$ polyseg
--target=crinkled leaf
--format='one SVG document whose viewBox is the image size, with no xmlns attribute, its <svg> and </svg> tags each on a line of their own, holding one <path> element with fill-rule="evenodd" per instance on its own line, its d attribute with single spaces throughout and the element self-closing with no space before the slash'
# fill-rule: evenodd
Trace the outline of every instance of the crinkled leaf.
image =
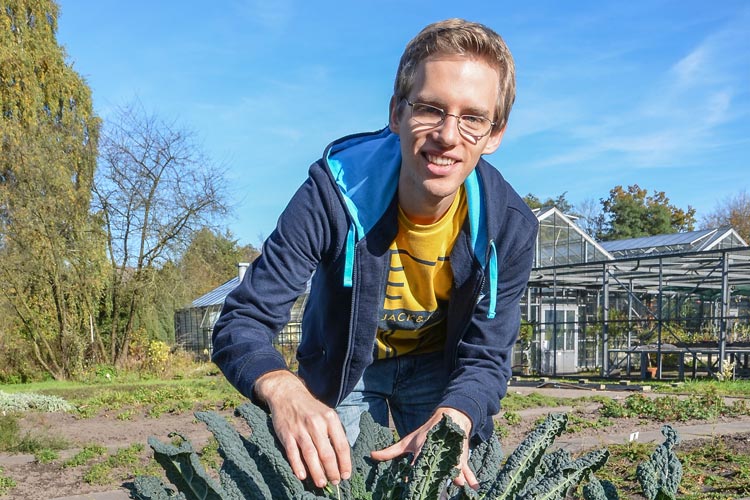
<svg viewBox="0 0 750 500">
<path fill-rule="evenodd" d="M 152 437 L 147 440 L 154 452 L 154 458 L 164 469 L 168 479 L 178 490 L 184 494 L 187 500 L 221 500 L 223 491 L 221 487 L 211 478 L 207 474 L 189 442 L 182 436 L 183 441 L 179 447 L 161 442 Z"/>
<path fill-rule="evenodd" d="M 573 459 L 569 451 L 562 449 L 558 449 L 553 452 L 545 454 L 542 458 L 539 467 L 539 472 L 542 474 L 553 474 L 562 470 L 571 465 Z"/>
<path fill-rule="evenodd" d="M 428 432 L 426 439 L 407 479 L 405 500 L 435 500 L 446 486 L 447 480 L 452 479 L 458 474 L 457 466 L 462 450 L 462 446 L 466 435 L 460 427 L 448 416 L 444 415 L 439 423 Z"/>
<path fill-rule="evenodd" d="M 376 469 L 373 481 L 372 498 L 379 500 L 394 500 L 401 499 L 405 493 L 405 488 L 406 484 L 405 480 L 411 468 L 410 464 L 412 459 L 412 455 L 408 455 L 397 459 L 377 463 Z"/>
<path fill-rule="evenodd" d="M 682 479 L 682 465 L 674 452 L 673 448 L 679 441 L 679 437 L 675 429 L 668 425 L 662 426 L 662 432 L 665 437 L 665 442 L 657 447 L 652 454 L 650 459 L 638 465 L 636 472 L 636 476 L 642 488 L 644 496 L 649 500 L 674 500 L 680 483 Z"/>
<path fill-rule="evenodd" d="M 557 471 L 547 474 L 534 477 L 517 496 L 518 499 L 529 500 L 563 500 L 569 488 L 576 485 L 600 468 L 606 463 L 609 457 L 609 450 L 603 449 L 590 452 Z"/>
<path fill-rule="evenodd" d="M 583 489 L 583 494 L 584 500 L 619 500 L 619 494 L 615 485 L 609 481 L 605 480 L 599 480 L 593 473 L 588 482 Z"/>
<path fill-rule="evenodd" d="M 494 500 L 507 500 L 515 497 L 516 493 L 522 489 L 528 480 L 533 477 L 545 451 L 557 436 L 562 434 L 567 424 L 567 415 L 556 413 L 548 416 L 543 423 L 533 430 L 511 454 L 487 493 L 485 497 Z"/>
<path fill-rule="evenodd" d="M 281 447 L 274 433 L 271 419 L 268 414 L 260 408 L 250 403 L 246 403 L 236 409 L 236 413 L 244 418 L 252 430 L 250 435 L 245 441 L 245 446 L 250 454 L 255 460 L 259 470 L 272 490 L 274 500 L 283 498 L 298 499 L 304 490 L 302 483 L 294 474 L 286 458 L 282 452 Z"/>
<path fill-rule="evenodd" d="M 231 483 L 231 489 L 239 491 L 248 498 L 293 498 L 288 495 L 285 497 L 282 489 L 270 487 L 266 481 L 270 479 L 272 484 L 278 485 L 278 481 L 273 481 L 271 477 L 265 477 L 257 467 L 255 459 L 248 452 L 244 445 L 240 434 L 220 415 L 214 412 L 196 412 L 195 415 L 197 419 L 205 423 L 216 439 L 219 445 L 218 451 L 224 459 L 222 470 L 226 473 L 222 478 L 222 485 L 226 491 L 230 488 L 229 483 Z"/>
<path fill-rule="evenodd" d="M 351 454 L 353 471 L 352 478 L 359 476 L 363 479 L 365 488 L 363 492 L 372 490 L 376 470 L 377 462 L 370 458 L 371 451 L 383 449 L 391 445 L 395 442 L 392 431 L 386 427 L 382 426 L 375 422 L 371 415 L 367 412 L 363 412 L 361 416 L 359 425 L 360 431 L 358 436 L 352 448 Z M 359 483 L 356 479 L 352 489 L 358 492 Z"/>
<path fill-rule="evenodd" d="M 153 476 L 137 476 L 134 480 L 135 491 L 133 493 L 136 499 L 141 500 L 176 500 L 185 499 L 184 495 L 175 491 L 164 484 L 161 479 Z"/>
<path fill-rule="evenodd" d="M 487 440 L 483 441 L 474 448 L 470 456 L 468 465 L 475 475 L 479 484 L 479 489 L 475 491 L 467 485 L 459 488 L 453 484 L 450 485 L 448 493 L 449 500 L 455 500 L 483 498 L 491 486 L 497 475 L 501 465 L 503 456 L 501 444 L 494 432 Z"/>
</svg>

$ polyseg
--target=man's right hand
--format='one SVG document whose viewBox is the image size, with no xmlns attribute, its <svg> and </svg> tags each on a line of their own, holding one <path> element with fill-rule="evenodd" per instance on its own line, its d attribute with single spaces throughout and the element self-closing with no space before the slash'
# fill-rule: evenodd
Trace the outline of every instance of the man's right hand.
<svg viewBox="0 0 750 500">
<path fill-rule="evenodd" d="M 351 452 L 344 429 L 335 410 L 318 401 L 308 390 L 302 381 L 289 371 L 279 370 L 264 374 L 256 381 L 254 389 L 256 396 L 268 405 L 275 431 L 285 449 L 288 460 L 296 477 L 303 481 L 309 475 L 317 487 L 322 488 L 329 482 L 337 484 L 342 480 L 349 479 L 351 472 Z"/>
</svg>

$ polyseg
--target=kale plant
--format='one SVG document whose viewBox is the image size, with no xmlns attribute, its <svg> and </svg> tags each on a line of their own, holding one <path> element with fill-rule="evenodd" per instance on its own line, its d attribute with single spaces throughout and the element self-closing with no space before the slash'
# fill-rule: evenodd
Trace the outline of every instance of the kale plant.
<svg viewBox="0 0 750 500">
<path fill-rule="evenodd" d="M 431 430 L 419 455 L 378 462 L 370 458 L 370 452 L 393 444 L 394 438 L 390 430 L 375 423 L 368 413 L 363 414 L 360 423 L 360 434 L 352 449 L 352 478 L 337 485 L 319 489 L 309 481 L 300 481 L 295 476 L 274 433 L 270 417 L 261 409 L 247 402 L 235 411 L 250 425 L 251 433 L 245 437 L 216 412 L 197 412 L 196 417 L 206 424 L 217 440 L 223 461 L 216 480 L 205 471 L 189 441 L 183 437 L 179 445 L 162 443 L 150 437 L 149 442 L 171 485 L 165 485 L 159 478 L 138 476 L 134 482 L 134 497 L 144 500 L 238 500 L 242 499 L 303 500 L 435 500 L 439 499 L 460 500 L 563 500 L 570 488 L 587 482 L 583 491 L 585 500 L 618 500 L 617 492 L 610 483 L 596 479 L 593 474 L 606 463 L 609 453 L 606 449 L 589 452 L 575 459 L 567 451 L 559 450 L 547 453 L 548 448 L 565 429 L 568 417 L 563 414 L 552 414 L 530 434 L 504 462 L 498 439 L 494 435 L 473 450 L 469 464 L 480 482 L 478 492 L 466 486 L 459 488 L 450 483 L 458 473 L 458 462 L 464 437 L 463 431 L 447 416 Z M 679 483 L 672 447 L 676 440 L 676 432 L 665 431 L 667 442 L 655 452 L 651 460 L 639 468 L 639 477 L 644 475 L 647 487 L 663 496 L 648 496 L 649 500 L 673 499 L 664 492 L 676 490 L 675 483 Z"/>
</svg>

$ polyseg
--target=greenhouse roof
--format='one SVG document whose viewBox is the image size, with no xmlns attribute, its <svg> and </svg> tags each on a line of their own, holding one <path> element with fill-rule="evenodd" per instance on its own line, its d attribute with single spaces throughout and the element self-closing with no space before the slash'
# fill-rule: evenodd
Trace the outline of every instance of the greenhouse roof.
<svg viewBox="0 0 750 500">
<path fill-rule="evenodd" d="M 693 294 L 714 295 L 722 291 L 725 278 L 727 288 L 734 294 L 750 294 L 750 247 L 739 248 L 621 258 L 614 261 L 605 261 L 533 268 L 528 286 L 541 287 L 575 289 L 601 289 L 606 279 L 609 286 L 651 292 L 674 290 Z"/>
<path fill-rule="evenodd" d="M 554 207 L 543 209 L 535 209 L 534 213 L 539 221 L 539 230 L 534 260 L 534 266 L 578 264 L 588 262 L 614 259 L 602 246 L 576 224 L 573 219 Z"/>
<path fill-rule="evenodd" d="M 208 307 L 214 305 L 223 305 L 225 297 L 239 284 L 239 277 L 234 277 L 218 287 L 191 302 L 191 306 L 196 308 L 201 307 Z"/>
<path fill-rule="evenodd" d="M 239 277 L 234 277 L 216 288 L 196 299 L 191 302 L 191 307 L 196 308 L 215 306 L 219 306 L 223 305 L 225 298 L 233 289 L 237 287 L 239 283 Z M 310 281 L 308 281 L 306 292 L 309 292 L 310 286 Z"/>
<path fill-rule="evenodd" d="M 601 246 L 615 257 L 625 257 L 652 254 L 659 254 L 692 251 L 701 251 L 721 248 L 744 247 L 748 245 L 731 227 L 715 228 L 697 231 L 668 234 L 635 238 L 602 242 Z"/>
</svg>

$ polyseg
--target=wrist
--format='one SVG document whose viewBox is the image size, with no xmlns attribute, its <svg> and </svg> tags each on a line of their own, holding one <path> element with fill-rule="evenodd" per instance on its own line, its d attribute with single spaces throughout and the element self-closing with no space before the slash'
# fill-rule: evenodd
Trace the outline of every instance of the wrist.
<svg viewBox="0 0 750 500">
<path fill-rule="evenodd" d="M 287 396 L 305 388 L 301 380 L 291 372 L 287 370 L 275 370 L 264 374 L 256 380 L 253 390 L 255 396 L 258 400 L 271 408 L 274 402 L 278 396 Z"/>
<path fill-rule="evenodd" d="M 465 413 L 457 409 L 450 407 L 439 407 L 436 413 L 449 416 L 453 421 L 455 423 L 465 432 L 467 437 L 471 437 L 471 432 L 473 425 L 471 418 Z"/>
</svg>

